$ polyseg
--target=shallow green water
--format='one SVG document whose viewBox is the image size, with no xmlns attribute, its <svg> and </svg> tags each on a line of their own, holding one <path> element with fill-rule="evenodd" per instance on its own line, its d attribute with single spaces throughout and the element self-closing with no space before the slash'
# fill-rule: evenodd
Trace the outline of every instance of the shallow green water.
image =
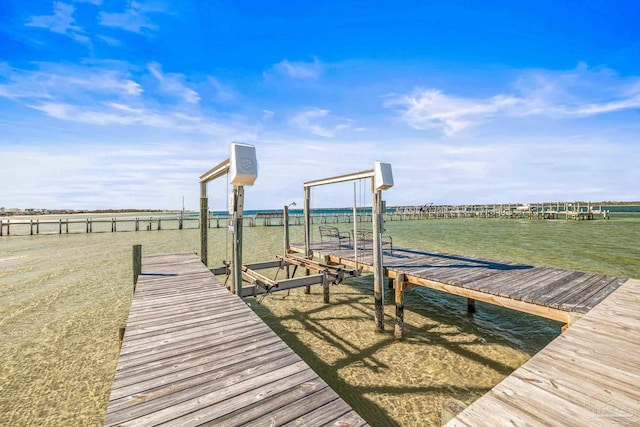
<svg viewBox="0 0 640 427">
<path fill-rule="evenodd" d="M 101 425 L 117 359 L 117 331 L 126 321 L 131 295 L 131 245 L 142 244 L 144 254 L 191 251 L 197 253 L 199 246 L 198 230 L 104 233 L 84 234 L 82 229 L 71 235 L 6 236 L 0 237 L 0 425 Z M 617 213 L 608 221 L 548 221 L 477 219 L 449 219 L 387 222 L 387 232 L 393 236 L 394 245 L 506 261 L 511 261 L 640 278 L 640 214 Z M 419 288 L 407 294 L 406 309 L 414 313 L 416 325 L 424 322 L 447 326 L 440 336 L 437 328 L 426 331 L 422 325 L 413 331 L 416 341 L 435 350 L 449 348 L 436 337 L 453 333 L 473 337 L 469 342 L 482 343 L 482 363 L 489 366 L 509 366 L 511 370 L 558 334 L 558 323 L 483 304 L 475 316 L 466 316 L 459 299 Z M 269 259 L 282 251 L 282 227 L 255 227 L 244 230 L 246 262 Z M 370 280 L 363 278 L 337 291 L 336 298 L 347 305 L 365 295 L 361 313 L 364 327 L 368 328 Z M 211 229 L 210 234 L 210 265 L 217 265 L 231 256 L 225 229 Z M 399 425 L 417 425 L 426 403 L 414 409 L 407 408 L 396 418 Z M 279 300 L 274 298 L 256 310 L 274 325 L 284 320 L 274 320 Z M 458 351 L 443 363 L 473 364 L 463 351 Z M 373 413 L 383 411 L 374 399 L 365 399 L 361 410 Z M 351 381 L 360 382 L 371 373 L 357 370 L 343 373 Z M 484 388 L 508 374 L 507 370 L 493 369 Z M 482 393 L 482 387 L 471 394 L 462 387 L 456 392 L 464 400 Z M 292 241 L 302 241 L 302 226 L 291 228 Z M 316 361 L 314 367 L 323 369 L 333 376 L 330 362 Z M 316 300 L 299 298 L 300 310 L 314 306 Z M 327 317 L 322 324 L 329 328 L 347 323 Z M 406 350 L 390 344 L 383 349 L 390 352 Z M 453 385 L 458 380 L 456 371 L 448 377 Z M 349 229 L 351 224 L 338 224 L 339 228 Z M 336 389 L 345 381 L 338 376 Z M 363 396 L 368 393 L 354 389 Z"/>
</svg>

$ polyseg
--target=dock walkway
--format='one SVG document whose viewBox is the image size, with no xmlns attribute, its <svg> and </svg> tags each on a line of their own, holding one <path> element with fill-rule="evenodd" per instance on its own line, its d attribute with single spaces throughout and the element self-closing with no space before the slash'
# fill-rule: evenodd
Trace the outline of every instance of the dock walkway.
<svg viewBox="0 0 640 427">
<path fill-rule="evenodd" d="M 597 274 L 511 263 L 503 263 L 454 255 L 394 248 L 393 255 L 385 251 L 384 258 L 385 275 L 392 278 L 404 277 L 404 282 L 472 298 L 558 320 L 568 320 L 575 316 L 572 326 L 504 380 L 449 422 L 445 427 L 510 426 L 640 426 L 640 286 L 640 280 L 611 277 Z M 312 243 L 315 256 L 329 257 L 329 261 L 354 266 L 353 248 L 337 248 L 326 243 Z M 358 265 L 365 270 L 371 269 L 371 254 L 360 251 Z"/>
<path fill-rule="evenodd" d="M 640 280 L 630 279 L 601 303 L 485 395 L 473 403 L 454 419 L 446 427 L 467 427 L 508 425 L 519 426 L 640 426 L 640 308 Z"/>
<path fill-rule="evenodd" d="M 393 253 L 387 250 L 383 251 L 383 262 L 385 275 L 394 280 L 403 275 L 406 290 L 417 285 L 521 311 L 570 324 L 593 308 L 629 279 L 584 272 L 506 262 L 500 262 L 464 256 L 393 247 Z M 328 257 L 328 262 L 356 267 L 356 262 L 353 248 L 344 244 L 339 247 L 333 242 L 314 242 L 309 246 L 317 256 Z M 373 271 L 372 250 L 359 250 L 357 267 L 367 271 Z M 291 248 L 297 252 L 304 252 L 298 243 Z"/>
<path fill-rule="evenodd" d="M 163 424 L 185 426 L 206 424 L 220 426 L 259 425 L 352 426 L 366 426 L 366 422 L 320 378 L 238 297 L 229 292 L 194 254 L 175 254 L 144 257 L 142 273 L 138 279 L 107 410 L 104 426 L 146 426 Z"/>
</svg>

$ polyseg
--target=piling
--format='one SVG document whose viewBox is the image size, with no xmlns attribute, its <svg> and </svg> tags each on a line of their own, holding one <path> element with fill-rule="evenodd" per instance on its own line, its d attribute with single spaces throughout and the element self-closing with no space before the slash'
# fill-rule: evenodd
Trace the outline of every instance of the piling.
<svg viewBox="0 0 640 427">
<path fill-rule="evenodd" d="M 453 419 L 466 408 L 466 404 L 456 399 L 450 398 L 443 401 L 441 411 L 441 423 L 443 426 Z"/>
<path fill-rule="evenodd" d="M 405 335 L 404 326 L 404 290 L 406 278 L 404 274 L 398 274 L 395 280 L 395 294 L 396 316 L 394 335 L 396 340 L 403 340 Z"/>
<path fill-rule="evenodd" d="M 133 265 L 133 286 L 134 292 L 136 287 L 138 277 L 142 271 L 142 245 L 133 245 L 132 261 Z"/>
</svg>

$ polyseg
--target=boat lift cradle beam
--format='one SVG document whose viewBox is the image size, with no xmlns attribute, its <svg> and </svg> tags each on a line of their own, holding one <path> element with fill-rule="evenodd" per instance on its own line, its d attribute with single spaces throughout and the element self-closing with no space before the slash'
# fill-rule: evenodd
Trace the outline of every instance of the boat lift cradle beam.
<svg viewBox="0 0 640 427">
<path fill-rule="evenodd" d="M 252 296 L 318 284 L 322 284 L 324 288 L 325 302 L 328 302 L 328 288 L 329 284 L 338 284 L 343 281 L 346 277 L 354 277 L 356 273 L 355 269 L 348 269 L 344 267 L 324 264 L 289 254 L 286 256 L 277 256 L 278 260 L 261 262 L 246 265 L 242 267 L 242 279 L 253 286 L 242 289 L 242 296 Z M 317 274 L 305 276 L 297 278 L 289 278 L 277 281 L 269 278 L 257 272 L 256 270 L 275 268 L 281 269 L 292 265 L 315 271 Z"/>
</svg>

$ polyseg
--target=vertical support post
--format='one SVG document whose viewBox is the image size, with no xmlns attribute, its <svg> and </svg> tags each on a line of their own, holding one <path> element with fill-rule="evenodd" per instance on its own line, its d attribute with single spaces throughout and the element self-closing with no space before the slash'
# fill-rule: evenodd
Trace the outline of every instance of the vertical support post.
<svg viewBox="0 0 640 427">
<path fill-rule="evenodd" d="M 161 229 L 161 218 L 159 217 L 158 219 L 157 230 L 160 231 Z"/>
<path fill-rule="evenodd" d="M 30 235 L 33 235 L 33 219 L 30 219 Z"/>
<path fill-rule="evenodd" d="M 330 301 L 330 286 L 329 281 L 327 277 L 327 273 L 323 271 L 322 287 L 323 285 L 323 297 L 324 303 L 329 303 Z"/>
<path fill-rule="evenodd" d="M 354 261 L 355 265 L 356 277 L 358 274 L 358 245 L 357 222 L 357 188 L 355 180 L 353 186 L 354 191 L 353 194 L 354 205 L 353 206 L 353 231 L 354 243 L 353 241 L 354 247 Z"/>
<path fill-rule="evenodd" d="M 138 244 L 133 246 L 132 260 L 133 266 L 133 287 L 134 293 L 137 283 L 138 277 L 142 271 L 142 245 Z"/>
<path fill-rule="evenodd" d="M 373 224 L 374 276 L 374 282 L 375 324 L 376 330 L 380 332 L 384 331 L 384 308 L 383 304 L 384 292 L 383 283 L 384 279 L 383 272 L 382 246 L 381 243 L 382 224 L 381 209 L 381 191 L 375 191 L 372 179 L 372 206 L 373 216 L 372 220 Z"/>
<path fill-rule="evenodd" d="M 284 251 L 283 256 L 285 257 L 288 255 L 290 247 L 289 221 L 289 213 L 288 206 L 284 206 L 283 212 L 284 232 Z M 286 278 L 289 279 L 290 277 L 290 270 L 288 265 L 285 266 Z"/>
<path fill-rule="evenodd" d="M 59 234 L 62 234 L 62 220 L 60 217 L 59 222 Z"/>
<path fill-rule="evenodd" d="M 476 312 L 475 303 L 475 299 L 469 298 L 467 298 L 467 312 L 471 314 L 475 313 Z"/>
<path fill-rule="evenodd" d="M 452 420 L 466 408 L 466 404 L 458 400 L 450 398 L 442 402 L 441 415 L 441 425 L 445 425 Z"/>
<path fill-rule="evenodd" d="M 232 288 L 238 296 L 242 296 L 242 242 L 243 220 L 243 208 L 244 188 L 240 184 L 239 186 L 234 186 L 233 190 L 234 194 L 233 213 L 233 277 Z"/>
<path fill-rule="evenodd" d="M 3 234 L 3 230 L 4 224 L 3 220 L 0 219 L 0 236 L 4 235 Z"/>
<path fill-rule="evenodd" d="M 126 330 L 126 327 L 120 327 L 119 330 L 119 351 L 121 351 L 122 345 L 122 344 Z"/>
<path fill-rule="evenodd" d="M 304 249 L 306 258 L 310 258 L 311 254 L 310 246 L 311 232 L 311 224 L 310 201 L 310 187 L 304 187 L 304 216 L 305 245 Z M 311 291 L 311 286 L 306 286 L 304 293 L 309 295 Z M 309 275 L 309 270 L 305 269 L 306 275 Z"/>
<path fill-rule="evenodd" d="M 206 183 L 200 183 L 200 252 L 201 262 L 206 266 L 208 263 L 207 257 L 208 225 L 208 205 L 207 190 Z"/>
<path fill-rule="evenodd" d="M 403 274 L 399 274 L 395 280 L 395 294 L 396 316 L 395 328 L 394 335 L 396 340 L 403 340 L 405 335 L 404 326 L 404 295 L 406 276 Z"/>
<path fill-rule="evenodd" d="M 37 219 L 36 222 L 36 234 L 39 234 L 39 219 Z"/>
</svg>

